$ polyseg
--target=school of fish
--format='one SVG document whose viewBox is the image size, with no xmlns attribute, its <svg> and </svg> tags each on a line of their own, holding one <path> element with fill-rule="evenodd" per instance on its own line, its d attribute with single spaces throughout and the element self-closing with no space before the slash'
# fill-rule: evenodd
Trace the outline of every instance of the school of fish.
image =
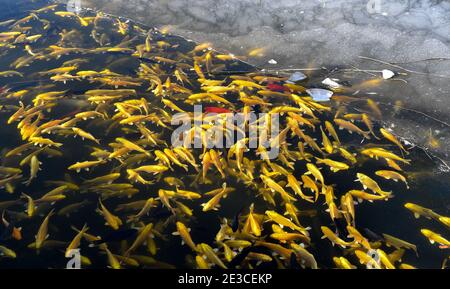
<svg viewBox="0 0 450 289">
<path fill-rule="evenodd" d="M 413 269 L 414 265 L 402 262 L 403 254 L 420 254 L 414 244 L 395 236 L 375 233 L 357 226 L 358 203 L 366 202 L 385 202 L 396 197 L 390 186 L 393 182 L 403 183 L 405 190 L 409 188 L 407 173 L 409 148 L 387 129 L 379 126 L 380 111 L 375 101 L 367 100 L 365 112 L 355 113 L 345 109 L 356 97 L 346 96 L 345 88 L 336 88 L 331 102 L 317 103 L 307 94 L 304 83 L 286 83 L 287 77 L 259 72 L 232 73 L 242 64 L 235 56 L 214 51 L 209 43 L 180 45 L 178 38 L 154 29 L 149 30 L 131 21 L 92 11 L 79 15 L 65 10 L 57 4 L 31 11 L 22 19 L 11 19 L 0 23 L 0 77 L 5 84 L 0 91 L 0 118 L 4 145 L 0 157 L 0 267 L 33 255 L 45 257 L 48 252 L 59 252 L 63 258 L 71 256 L 72 250 L 80 249 L 82 267 L 138 268 L 174 268 L 181 265 L 172 263 L 167 251 L 183 252 L 184 268 L 262 268 L 268 264 L 276 268 L 352 268 Z M 228 148 L 208 148 L 208 111 L 224 117 L 230 112 L 250 113 L 256 111 L 280 115 L 280 131 L 268 142 L 280 150 L 275 159 L 264 159 L 267 149 L 261 146 L 254 150 L 246 149 L 251 140 L 246 136 Z M 450 243 L 445 237 L 450 227 L 450 219 L 418 204 L 407 203 L 403 206 L 417 218 L 422 217 L 442 225 L 442 233 L 426 228 L 416 228 L 438 250 L 447 250 Z M 198 130 L 202 149 L 171 145 L 171 135 L 176 127 L 171 124 L 180 112 L 191 116 L 195 104 L 206 106 L 203 122 L 196 127 L 195 121 L 183 140 L 186 145 L 193 141 Z M 333 247 L 336 253 L 326 262 L 318 257 L 317 243 Z M 237 128 L 238 133 L 261 127 L 247 119 L 243 127 Z M 368 161 L 385 168 L 373 172 L 363 168 Z M 313 220 L 320 217 L 320 231 L 312 229 Z M 206 227 L 195 229 L 200 219 L 207 220 Z M 235 133 L 224 128 L 223 135 Z M 262 53 L 255 49 L 250 56 Z M 171 248 L 163 248 L 169 241 Z"/>
</svg>

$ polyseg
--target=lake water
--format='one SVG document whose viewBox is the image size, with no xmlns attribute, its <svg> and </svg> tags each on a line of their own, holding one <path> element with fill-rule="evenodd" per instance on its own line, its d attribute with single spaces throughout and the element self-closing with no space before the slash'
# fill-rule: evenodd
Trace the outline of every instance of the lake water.
<svg viewBox="0 0 450 289">
<path fill-rule="evenodd" d="M 214 240 L 224 217 L 231 222 L 240 211 L 240 230 L 242 230 L 250 206 L 254 203 L 254 213 L 262 217 L 266 210 L 274 210 L 284 215 L 284 201 L 275 193 L 275 205 L 270 204 L 263 199 L 258 190 L 263 187 L 258 169 L 254 170 L 254 179 L 248 184 L 243 183 L 239 176 L 228 174 L 223 179 L 214 168 L 207 174 L 213 183 L 201 184 L 196 178 L 197 172 L 190 165 L 188 172 L 172 163 L 174 170 L 163 172 L 161 176 L 145 175 L 153 184 L 145 185 L 129 181 L 126 169 L 156 163 L 153 151 L 168 148 L 161 143 L 154 145 L 141 142 L 152 154 L 150 158 L 141 159 L 142 163 L 121 164 L 121 159 L 108 160 L 86 171 L 77 172 L 66 168 L 77 162 L 97 160 L 91 155 L 94 147 L 110 152 L 117 147 L 116 138 L 122 137 L 139 142 L 140 134 L 134 127 L 120 125 L 112 116 L 118 112 L 114 104 L 130 99 L 138 100 L 144 97 L 151 113 L 169 127 L 165 128 L 148 121 L 145 125 L 166 143 L 170 143 L 170 122 L 165 119 L 167 113 L 175 114 L 161 103 L 161 98 L 149 89 L 148 79 L 138 78 L 141 63 L 153 68 L 163 83 L 169 75 L 172 82 L 189 88 L 193 94 L 201 92 L 197 74 L 191 69 L 185 69 L 186 77 L 195 84 L 189 86 L 172 75 L 176 68 L 193 67 L 192 49 L 198 44 L 121 18 L 120 23 L 127 23 L 125 34 L 118 32 L 118 18 L 106 15 L 84 26 L 75 16 L 62 17 L 49 11 L 36 13 L 37 17 L 20 25 L 26 37 L 43 34 L 37 41 L 23 40 L 0 47 L 0 71 L 16 70 L 24 76 L 11 75 L 0 79 L 2 89 L 0 119 L 2 125 L 0 141 L 2 167 L 21 167 L 23 176 L 0 190 L 0 209 L 5 212 L 5 219 L 21 230 L 23 239 L 5 238 L 0 244 L 15 251 L 17 258 L 0 258 L 0 266 L 4 268 L 64 268 L 68 260 L 63 254 L 76 233 L 71 227 L 80 228 L 88 224 L 88 233 L 106 238 L 113 231 L 98 212 L 100 197 L 108 209 L 123 221 L 120 231 L 131 227 L 142 228 L 144 224 L 153 223 L 154 232 L 147 237 L 147 244 L 140 246 L 131 254 L 155 258 L 148 262 L 139 261 L 142 268 L 159 268 L 171 266 L 179 268 L 195 268 L 195 254 L 188 246 L 180 244 L 180 237 L 171 234 L 177 230 L 174 222 L 181 221 L 191 229 L 190 234 L 196 244 L 205 243 L 218 250 L 221 259 L 225 260 L 220 244 Z M 436 221 L 423 218 L 417 219 L 403 205 L 408 202 L 428 208 L 443 216 L 449 216 L 450 178 L 441 161 L 413 144 L 408 145 L 411 165 L 401 165 L 409 185 L 408 191 L 402 182 L 395 183 L 375 176 L 374 172 L 381 169 L 389 169 L 384 161 L 367 158 L 360 154 L 361 149 L 369 147 L 382 147 L 401 156 L 403 152 L 387 140 L 365 139 L 354 133 L 338 130 L 342 146 L 358 155 L 358 163 L 343 171 L 332 173 L 326 166 L 320 165 L 326 184 L 333 185 L 337 205 L 344 193 L 352 189 L 363 189 L 356 181 L 356 173 L 363 173 L 375 178 L 384 191 L 391 191 L 394 197 L 387 201 L 363 202 L 356 206 L 356 228 L 364 234 L 366 228 L 378 234 L 385 233 L 417 245 L 418 255 L 407 249 L 401 262 L 421 268 L 440 268 L 444 259 L 448 257 L 448 249 L 440 249 L 437 244 L 432 244 L 421 234 L 420 229 L 427 228 L 448 238 L 448 228 Z M 43 110 L 39 124 L 54 120 L 73 117 L 80 112 L 97 110 L 109 116 L 105 119 L 81 120 L 75 125 L 101 140 L 99 144 L 66 132 L 53 135 L 41 135 L 63 144 L 60 148 L 52 147 L 56 151 L 40 151 L 40 147 L 34 145 L 21 155 L 6 156 L 7 152 L 27 142 L 21 138 L 18 122 L 7 124 L 8 119 L 20 106 L 19 100 L 31 108 L 35 96 L 50 91 L 65 91 L 50 111 Z M 312 204 L 300 199 L 296 204 L 301 225 L 310 227 L 311 244 L 305 248 L 314 255 L 319 268 L 334 268 L 333 256 L 345 256 L 352 264 L 364 268 L 351 253 L 322 239 L 321 225 L 329 227 L 346 241 L 345 219 L 331 221 L 322 194 L 318 201 Z M 367 99 L 372 98 L 368 93 L 381 88 L 384 93 L 392 91 L 391 104 L 395 101 L 396 83 L 371 86 L 367 84 L 361 85 L 365 80 L 353 72 L 340 71 L 339 78 L 354 85 L 334 94 L 349 96 L 356 99 L 349 102 L 332 101 L 323 104 L 332 107 L 332 113 L 318 113 L 320 125 L 326 120 L 332 122 L 337 110 L 345 108 L 345 113 L 373 113 L 367 105 Z M 178 201 L 192 209 L 192 217 L 178 212 L 175 216 L 160 202 L 137 222 L 126 222 L 128 217 L 138 213 L 140 209 L 128 212 L 117 210 L 121 205 L 135 201 L 144 201 L 151 197 L 158 198 L 159 189 L 175 191 L 175 187 L 164 182 L 161 178 L 170 176 L 182 180 L 181 188 L 199 193 L 202 198 L 191 200 L 173 197 L 170 203 L 175 207 Z M 118 87 L 90 78 L 77 78 L 63 82 L 50 79 L 54 75 L 41 72 L 61 67 L 64 63 L 78 58 L 76 68 L 67 74 L 74 76 L 77 71 L 101 71 L 108 69 L 130 83 L 120 83 Z M 234 77 L 243 77 L 248 74 L 265 75 L 258 68 L 234 59 L 225 61 L 213 61 L 215 70 L 207 74 L 208 78 L 225 81 L 228 85 Z M 136 190 L 129 198 L 125 195 L 111 196 L 83 184 L 86 180 L 112 173 L 119 172 L 120 176 L 114 183 L 131 183 Z M 27 198 L 20 198 L 23 192 L 36 200 L 58 186 L 50 181 L 64 181 L 79 185 L 81 189 L 66 189 L 63 200 L 38 203 L 34 217 L 26 217 Z M 46 1 L 6 1 L 0 16 L 0 22 L 26 17 L 31 11 L 46 6 Z M 33 242 L 44 218 L 53 208 L 56 213 L 67 206 L 79 202 L 85 202 L 82 207 L 67 216 L 56 214 L 49 219 L 47 246 L 38 251 L 26 247 Z M 137 95 L 97 104 L 87 101 L 85 93 L 90 89 L 136 89 Z M 408 110 L 397 111 L 393 107 L 379 102 L 383 115 L 381 119 L 374 118 L 374 129 L 377 133 L 382 125 L 391 125 L 383 117 L 413 119 L 418 123 L 429 121 Z M 97 246 L 92 247 L 83 237 L 79 248 L 82 255 L 88 257 L 91 263 L 87 268 L 102 268 L 109 265 L 105 251 Z M 223 182 L 236 190 L 220 201 L 221 208 L 203 213 L 201 205 L 211 199 L 204 193 L 221 187 Z M 22 183 L 30 177 L 30 165 L 19 165 L 20 161 L 33 152 L 39 157 L 40 169 L 29 186 Z M 323 87 L 320 82 L 326 77 L 332 77 L 333 71 L 305 72 L 309 78 L 300 84 L 305 87 Z M 290 261 L 274 256 L 272 262 L 248 261 L 246 267 L 290 268 Z M 136 237 L 125 240 L 107 242 L 109 251 L 122 256 Z M 165 95 L 184 111 L 192 112 L 192 105 L 184 101 L 186 92 L 175 92 Z M 258 239 L 279 244 L 270 237 L 273 222 L 261 222 L 262 236 L 246 236 L 251 241 Z M 234 105 L 204 103 L 204 106 L 218 106 L 236 111 L 243 107 L 236 94 L 223 94 Z M 135 56 L 136 46 L 144 44 L 149 30 L 153 49 L 141 57 Z M 295 159 L 293 169 L 288 169 L 298 180 L 306 170 L 306 160 Z M 58 58 L 48 56 L 52 45 L 76 49 Z M 322 139 L 319 126 L 314 131 L 304 126 L 305 131 L 320 144 Z M 287 100 L 275 97 L 267 97 L 274 107 L 293 104 Z M 308 147 L 307 152 L 317 156 L 346 161 L 335 152 L 331 155 L 321 156 Z M 28 89 L 22 98 L 6 98 L 7 94 Z M 292 136 L 287 138 L 290 150 L 296 150 L 298 139 Z M 18 67 L 10 66 L 19 58 L 26 60 L 31 59 L 28 65 Z M 93 51 L 102 47 L 118 47 L 127 49 L 116 51 Z M 201 168 L 201 149 L 193 149 L 192 152 Z M 82 17 L 94 17 L 98 14 L 93 11 L 82 11 Z M 0 27 L 2 32 L 18 29 L 7 24 Z M 287 190 L 283 176 L 274 175 L 278 182 Z M 151 238 L 157 246 L 156 255 L 150 248 Z M 382 244 L 383 251 L 390 253 L 395 249 Z M 193 55 L 199 58 L 209 50 L 203 50 Z M 6 207 L 4 202 L 17 200 L 16 204 Z M 248 155 L 249 160 L 261 165 L 254 156 Z M 59 5 L 55 11 L 65 11 L 65 5 Z M 156 57 L 176 59 L 173 63 Z M 285 76 L 273 70 L 271 76 Z M 47 57 L 33 58 L 31 53 Z M 254 110 L 268 110 L 255 105 Z M 223 149 L 222 155 L 226 160 L 227 150 Z M 285 166 L 279 158 L 274 163 Z M 54 247 L 49 240 L 59 241 Z M 12 175 L 5 174 L 0 178 L 4 179 Z M 288 249 L 288 243 L 279 243 Z M 130 156 L 139 155 L 135 150 Z M 3 224 L 0 234 L 6 230 Z M 362 128 L 363 122 L 356 122 Z M 265 254 L 273 254 L 267 249 Z M 122 267 L 132 267 L 122 263 Z"/>
</svg>

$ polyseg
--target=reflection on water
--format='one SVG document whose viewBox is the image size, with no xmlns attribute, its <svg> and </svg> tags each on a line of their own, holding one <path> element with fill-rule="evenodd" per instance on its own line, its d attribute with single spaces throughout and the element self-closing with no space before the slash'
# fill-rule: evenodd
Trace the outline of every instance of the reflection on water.
<svg viewBox="0 0 450 289">
<path fill-rule="evenodd" d="M 307 98 L 303 87 L 318 87 L 323 75 L 310 74 L 306 81 L 277 93 L 269 89 L 267 77 L 279 85 L 285 80 L 264 75 L 249 65 L 199 46 L 182 38 L 147 30 L 132 22 L 85 11 L 82 18 L 63 12 L 56 16 L 53 10 L 37 11 L 19 25 L 16 21 L 28 16 L 28 11 L 44 7 L 41 1 L 7 6 L 1 20 L 1 32 L 21 31 L 17 34 L 2 34 L 0 65 L 5 77 L 1 79 L 1 141 L 2 183 L 0 207 L 4 215 L 0 244 L 16 252 L 17 258 L 0 258 L 1 267 L 29 267 L 64 268 L 67 261 L 64 252 L 77 233 L 74 228 L 81 229 L 85 223 L 89 228 L 79 247 L 85 257 L 83 267 L 103 267 L 114 264 L 111 259 L 118 259 L 121 267 L 165 268 L 174 266 L 183 268 L 200 267 L 197 255 L 213 267 L 234 264 L 231 260 L 246 246 L 257 247 L 266 257 L 252 253 L 239 265 L 243 268 L 289 268 L 295 266 L 285 251 L 258 242 L 263 241 L 281 245 L 295 256 L 300 265 L 310 267 L 290 245 L 302 243 L 315 258 L 319 268 L 335 268 L 333 257 L 343 256 L 356 266 L 364 268 L 349 248 L 343 249 L 322 238 L 321 226 L 327 226 L 348 243 L 346 223 L 349 217 L 341 203 L 341 197 L 351 189 L 362 190 L 362 186 L 354 181 L 358 172 L 374 178 L 383 190 L 392 194 L 388 201 L 361 202 L 356 206 L 355 227 L 370 241 L 375 241 L 366 229 L 379 234 L 386 233 L 417 245 L 418 256 L 411 250 L 406 250 L 401 262 L 420 267 L 440 268 L 447 251 L 431 244 L 419 231 L 425 227 L 448 238 L 448 229 L 436 220 L 416 219 L 403 205 L 408 202 L 421 205 L 445 216 L 449 215 L 449 176 L 435 170 L 436 164 L 423 150 L 412 148 L 407 156 L 388 140 L 367 139 L 346 130 L 337 130 L 342 148 L 356 154 L 357 161 L 354 165 L 339 153 L 336 142 L 331 154 L 326 152 L 321 124 L 332 141 L 332 134 L 323 125 L 326 120 L 338 127 L 333 119 L 355 114 L 354 125 L 366 129 L 364 122 L 358 119 L 363 113 L 372 119 L 374 133 L 381 137 L 378 106 L 367 101 L 371 96 L 364 91 L 373 84 L 347 77 L 355 86 L 338 88 L 331 103 L 316 103 Z M 201 149 L 192 149 L 193 160 L 170 147 L 172 105 L 191 113 L 193 104 L 187 98 L 200 91 L 208 86 L 224 98 L 211 98 L 211 94 L 203 96 L 203 105 L 240 111 L 246 102 L 258 102 L 252 110 L 267 111 L 275 108 L 286 109 L 288 114 L 281 115 L 283 129 L 289 117 L 304 117 L 297 125 L 311 138 L 301 140 L 292 126 L 279 158 L 270 162 L 261 160 L 252 152 L 245 153 L 243 160 L 223 149 L 217 161 L 206 168 L 207 159 Z M 307 170 L 307 163 L 317 164 L 325 181 L 312 181 L 320 191 L 317 202 L 308 202 L 297 194 L 294 201 L 288 201 L 278 188 L 294 196 L 293 188 L 286 186 L 287 173 L 300 180 Z M 411 166 L 400 163 L 410 188 L 403 183 L 377 177 L 374 171 L 390 169 L 383 158 L 376 160 L 361 154 L 362 149 L 380 147 L 411 160 Z M 267 209 L 285 215 L 285 203 L 291 204 L 299 211 L 285 216 L 309 229 L 308 233 L 292 228 L 279 218 L 268 220 Z M 203 244 L 216 248 L 220 261 L 215 260 L 206 245 L 191 248 L 180 244 L 180 238 L 171 232 L 182 231 L 176 221 L 185 224 L 195 244 Z M 37 232 L 42 232 L 42 222 L 52 209 L 47 237 L 39 251 L 32 247 Z M 314 157 L 331 159 L 350 165 L 349 169 L 333 172 Z M 154 174 L 138 171 L 141 166 L 158 164 L 164 169 L 165 158 L 173 169 Z M 278 182 L 277 194 L 266 188 L 259 175 L 263 175 Z M 207 210 L 200 206 L 221 195 L 219 210 Z M 296 232 L 296 240 L 277 240 L 272 233 Z M 372 246 L 390 253 L 395 250 L 384 243 L 371 242 Z M 67 168 L 77 163 L 86 161 L 90 171 Z M 340 209 L 333 221 L 327 208 L 333 203 Z M 238 226 L 236 232 L 229 228 L 216 235 L 224 225 L 224 217 L 230 227 Z M 202 76 L 219 82 L 202 86 Z M 225 194 L 221 187 L 222 183 L 235 190 Z M 106 243 L 99 245 L 92 240 L 100 235 Z M 308 196 L 315 195 L 302 184 L 303 193 Z M 129 234 L 130 227 L 139 229 L 138 234 Z M 400 117 L 408 112 L 391 110 Z M 22 145 L 21 153 L 10 153 Z M 297 146 L 305 141 L 304 152 Z M 64 5 L 55 10 L 64 12 Z M 302 97 L 289 95 L 294 91 Z M 315 151 L 314 142 L 321 146 Z M 224 179 L 218 168 L 224 170 Z"/>
</svg>

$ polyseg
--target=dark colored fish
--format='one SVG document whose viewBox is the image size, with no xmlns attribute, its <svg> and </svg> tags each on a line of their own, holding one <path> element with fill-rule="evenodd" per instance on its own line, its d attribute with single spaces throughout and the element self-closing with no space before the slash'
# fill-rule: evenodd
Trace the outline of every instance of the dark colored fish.
<svg viewBox="0 0 450 289">
<path fill-rule="evenodd" d="M 61 117 L 62 118 L 72 117 L 73 116 L 82 111 L 82 109 L 77 109 L 75 110 L 70 112 Z"/>
<path fill-rule="evenodd" d="M 107 235 L 100 240 L 95 241 L 94 240 L 93 245 L 99 245 L 104 243 L 115 242 L 129 239 L 136 236 L 138 232 L 138 229 L 132 228 L 130 229 L 126 229 L 112 232 Z"/>
<path fill-rule="evenodd" d="M 244 208 L 244 205 L 237 213 L 234 217 L 230 225 L 232 229 L 233 232 L 236 232 L 238 230 L 239 226 L 239 219 L 242 212 Z"/>
<path fill-rule="evenodd" d="M 334 223 L 337 231 L 340 236 L 346 236 L 347 228 L 347 224 L 345 220 L 343 219 L 334 219 Z"/>
<path fill-rule="evenodd" d="M 172 215 L 172 212 L 168 211 L 164 206 L 160 206 L 156 208 L 149 214 L 149 217 L 157 219 L 162 219 L 167 218 Z"/>
<path fill-rule="evenodd" d="M 6 222 L 8 225 L 9 226 L 5 226 L 5 222 L 2 221 L 1 223 L 5 229 L 4 229 L 0 235 L 0 239 L 1 241 L 5 241 L 11 239 L 12 237 L 13 232 L 14 228 L 15 227 L 13 222 L 12 221 Z M 6 211 L 4 211 L 2 215 L 2 220 L 4 220 Z"/>
<path fill-rule="evenodd" d="M 301 269 L 301 267 L 299 263 L 298 262 L 296 254 L 293 251 L 290 256 L 290 265 L 291 269 Z"/>
<path fill-rule="evenodd" d="M 0 235 L 0 239 L 1 241 L 5 241 L 11 239 L 12 237 L 13 230 L 14 226 L 10 224 L 9 225 L 9 226 L 4 229 Z"/>
<path fill-rule="evenodd" d="M 159 63 L 157 61 L 152 59 L 146 58 L 139 58 L 139 60 L 140 60 L 147 63 L 155 64 Z"/>
<path fill-rule="evenodd" d="M 106 52 L 106 53 L 114 55 L 128 55 L 126 56 L 132 55 L 132 52 L 124 51 L 110 51 Z"/>
<path fill-rule="evenodd" d="M 246 257 L 247 257 L 250 252 L 261 253 L 271 255 L 271 251 L 267 248 L 263 246 L 249 246 L 245 248 L 233 258 L 229 264 L 229 268 L 234 268 L 242 263 Z"/>
<path fill-rule="evenodd" d="M 364 228 L 364 230 L 365 234 L 369 240 L 370 241 L 372 242 L 381 241 L 383 240 L 383 237 L 382 237 L 376 233 L 367 228 Z"/>
</svg>

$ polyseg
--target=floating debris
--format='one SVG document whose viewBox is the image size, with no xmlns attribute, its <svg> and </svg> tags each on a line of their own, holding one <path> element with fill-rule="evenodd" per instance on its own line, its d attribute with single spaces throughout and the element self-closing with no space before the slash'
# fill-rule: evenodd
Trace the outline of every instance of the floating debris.
<svg viewBox="0 0 450 289">
<path fill-rule="evenodd" d="M 383 70 L 382 71 L 382 75 L 383 79 L 389 79 L 395 76 L 396 75 L 393 71 L 385 69 Z"/>
<path fill-rule="evenodd" d="M 295 83 L 306 79 L 307 77 L 306 75 L 301 72 L 293 72 L 295 73 L 291 74 L 289 78 L 286 82 L 289 83 Z"/>
<path fill-rule="evenodd" d="M 317 88 L 310 88 L 312 89 L 307 89 L 306 92 L 312 97 L 314 101 L 323 102 L 331 101 L 330 100 L 333 94 L 333 92 L 329 90 Z"/>
<path fill-rule="evenodd" d="M 336 89 L 341 87 L 341 84 L 337 83 L 338 79 L 335 79 L 327 78 L 323 80 L 322 83 L 323 84 L 331 88 L 332 89 Z"/>
</svg>

